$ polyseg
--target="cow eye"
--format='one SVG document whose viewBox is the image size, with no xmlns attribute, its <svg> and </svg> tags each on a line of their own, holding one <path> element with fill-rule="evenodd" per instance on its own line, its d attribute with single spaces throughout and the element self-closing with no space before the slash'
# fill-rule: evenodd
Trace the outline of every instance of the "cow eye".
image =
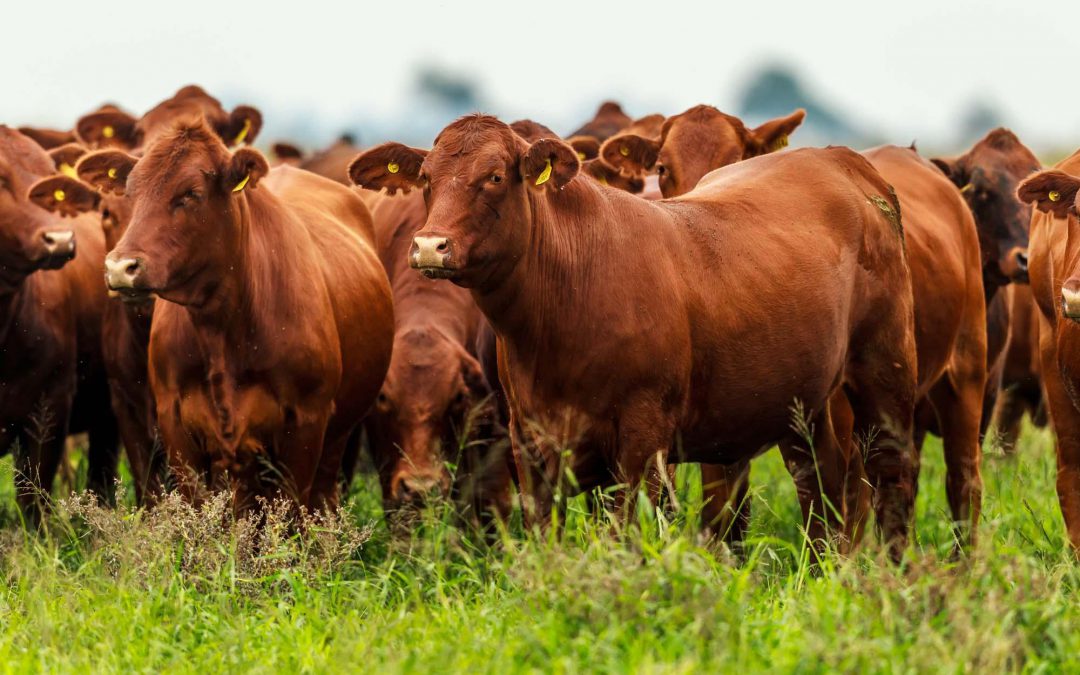
<svg viewBox="0 0 1080 675">
<path fill-rule="evenodd" d="M 658 175 L 664 175 L 666 171 L 666 167 L 664 165 L 660 164 L 658 165 L 657 166 L 657 171 Z"/>
<path fill-rule="evenodd" d="M 104 228 L 108 229 L 113 227 L 116 225 L 116 221 L 114 217 L 109 210 L 106 208 L 102 210 L 102 223 Z"/>
<path fill-rule="evenodd" d="M 495 184 L 498 184 L 502 182 L 502 176 L 498 174 L 494 174 L 490 177 L 490 181 Z"/>
<path fill-rule="evenodd" d="M 388 397 L 384 392 L 379 392 L 376 399 L 376 407 L 381 411 L 386 412 L 390 406 L 390 402 Z"/>
</svg>

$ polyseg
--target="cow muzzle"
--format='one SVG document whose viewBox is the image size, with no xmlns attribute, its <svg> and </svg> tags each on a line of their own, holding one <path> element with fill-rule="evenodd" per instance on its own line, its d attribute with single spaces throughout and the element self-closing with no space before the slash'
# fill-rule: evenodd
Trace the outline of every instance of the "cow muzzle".
<svg viewBox="0 0 1080 675">
<path fill-rule="evenodd" d="M 61 267 L 67 262 L 75 257 L 76 245 L 75 234 L 71 229 L 62 231 L 46 231 L 41 233 L 41 244 L 45 254 L 44 267 L 48 269 L 55 269 Z"/>
<path fill-rule="evenodd" d="M 413 245 L 410 254 L 410 266 L 416 269 L 429 278 L 445 278 L 451 276 L 454 271 L 449 266 L 452 254 L 450 241 L 445 237 L 431 236 L 416 236 L 413 241 Z"/>
<path fill-rule="evenodd" d="M 1003 272 L 1012 281 L 1022 283 L 1028 283 L 1028 252 L 1026 248 L 1017 247 L 1010 249 L 1006 257 Z"/>
<path fill-rule="evenodd" d="M 134 257 L 115 257 L 111 255 L 105 259 L 105 281 L 111 295 L 121 297 L 126 300 L 141 301 L 149 297 L 151 289 L 147 288 L 145 283 L 146 265 L 142 258 Z"/>
<path fill-rule="evenodd" d="M 1076 277 L 1072 277 L 1065 282 L 1061 288 L 1062 302 L 1062 312 L 1064 317 L 1076 322 L 1080 322 L 1080 278 Z"/>
</svg>

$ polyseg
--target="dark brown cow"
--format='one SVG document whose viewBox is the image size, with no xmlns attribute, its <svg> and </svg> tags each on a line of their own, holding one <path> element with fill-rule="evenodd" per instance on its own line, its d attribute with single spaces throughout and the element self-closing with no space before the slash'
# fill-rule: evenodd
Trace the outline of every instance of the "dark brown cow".
<svg viewBox="0 0 1080 675">
<path fill-rule="evenodd" d="M 839 528 L 835 511 L 821 509 L 825 497 L 844 513 L 842 478 L 848 470 L 829 421 L 829 398 L 840 385 L 851 387 L 857 431 L 877 434 L 867 468 L 877 489 L 878 521 L 895 556 L 903 550 L 913 499 L 912 415 L 916 375 L 910 283 L 903 253 L 898 207 L 887 184 L 865 159 L 845 149 L 803 150 L 749 160 L 716 173 L 695 191 L 674 201 L 650 202 L 576 178 L 581 164 L 566 142 L 545 138 L 530 145 L 493 117 L 470 115 L 445 128 L 429 153 L 391 142 L 369 150 L 354 162 L 350 175 L 360 184 L 373 189 L 423 186 L 429 209 L 425 227 L 415 235 L 411 262 L 426 275 L 468 287 L 500 339 L 500 368 L 510 403 L 513 446 L 529 522 L 547 522 L 568 467 L 577 478 L 576 487 L 586 490 L 612 477 L 633 486 L 650 472 L 653 490 L 678 433 L 683 461 L 734 464 L 780 442 L 788 461 L 802 466 L 799 485 L 815 541 L 827 537 L 827 522 Z M 811 419 L 816 462 L 790 427 L 793 404 Z M 791 214 L 798 214 L 801 228 L 790 228 Z"/>
<path fill-rule="evenodd" d="M 1077 217 L 1077 196 L 1080 190 L 1080 150 L 1048 170 L 1040 172 L 1023 181 L 1018 188 L 1018 198 L 1025 203 L 1032 203 L 1036 210 L 1030 224 L 1029 264 L 1028 269 L 1032 293 L 1039 312 L 1039 346 L 1041 373 L 1051 422 L 1057 437 L 1057 490 L 1069 538 L 1075 550 L 1080 548 L 1080 378 L 1080 253 L 1080 222 Z"/>
<path fill-rule="evenodd" d="M 1030 206 L 1017 200 L 1016 189 L 1021 180 L 1040 168 L 1040 163 L 1009 129 L 999 128 L 990 132 L 962 156 L 951 159 L 939 158 L 932 160 L 959 187 L 974 215 L 980 236 L 984 292 L 987 300 L 988 385 L 984 400 L 982 427 L 984 432 L 989 425 L 998 395 L 1002 387 L 1011 318 L 1008 300 L 999 291 L 1007 284 L 1014 281 L 1023 283 L 1027 281 L 1027 253 L 1028 227 L 1032 216 Z"/>
<path fill-rule="evenodd" d="M 423 226 L 427 213 L 422 194 L 416 193 L 391 197 L 378 195 L 369 200 L 381 258 L 393 290 L 396 323 L 393 354 L 389 370 L 373 410 L 366 423 L 371 450 L 379 473 L 384 505 L 388 512 L 407 511 L 424 503 L 432 493 L 452 494 L 458 504 L 471 510 L 470 517 L 494 510 L 498 516 L 508 516 L 510 504 L 510 458 L 507 443 L 493 444 L 495 413 L 491 392 L 476 353 L 478 331 L 484 320 L 467 289 L 427 279 L 408 268 L 413 233 Z M 452 476 L 449 465 L 457 469 Z"/>
<path fill-rule="evenodd" d="M 104 253 L 103 235 L 92 218 L 83 217 L 63 221 L 40 206 L 63 203 L 66 212 L 74 215 L 73 203 L 97 198 L 89 189 L 70 193 L 41 186 L 54 172 L 52 160 L 36 143 L 8 127 L 0 126 L 0 350 L 5 355 L 0 361 L 0 452 L 14 451 L 17 476 L 17 500 L 28 522 L 37 523 L 43 501 L 50 491 L 68 432 L 90 432 L 88 488 L 109 501 L 113 496 L 118 448 L 115 420 L 109 408 L 101 354 L 101 315 L 105 299 L 99 276 Z"/>
<path fill-rule="evenodd" d="M 582 137 L 590 137 L 602 142 L 619 131 L 629 126 L 633 120 L 625 113 L 617 102 L 611 101 L 605 101 L 600 106 L 592 119 L 571 133 L 567 138 Z"/>
<path fill-rule="evenodd" d="M 288 494 L 301 506 L 320 508 L 336 505 L 341 459 L 348 439 L 376 397 L 391 357 L 393 320 L 390 290 L 374 249 L 369 212 L 355 193 L 323 178 L 285 166 L 270 171 L 263 156 L 245 147 L 231 154 L 214 129 L 201 119 L 185 122 L 158 137 L 141 160 L 116 150 L 97 151 L 79 160 L 79 176 L 105 192 L 123 192 L 131 198 L 132 214 L 127 231 L 105 261 L 109 288 L 134 299 L 158 295 L 150 337 L 150 377 L 162 439 L 181 489 L 194 499 L 229 475 L 238 512 L 256 507 L 255 497 Z"/>
<path fill-rule="evenodd" d="M 1008 345 L 1005 355 L 1000 393 L 998 399 L 996 425 L 1000 444 L 1006 452 L 1016 452 L 1022 418 L 1026 411 L 1036 426 L 1045 426 L 1047 422 L 1046 409 L 1043 398 L 1038 349 L 1038 312 L 1030 287 L 1025 284 L 1010 284 L 1005 291 L 1009 301 L 1011 322 Z"/>
<path fill-rule="evenodd" d="M 304 157 L 303 153 L 299 148 L 292 144 L 280 142 L 274 144 L 272 148 L 279 164 L 290 164 L 347 185 L 351 185 L 347 176 L 348 165 L 360 150 L 355 144 L 354 138 L 349 134 L 342 134 L 333 144 L 309 157 Z"/>
<path fill-rule="evenodd" d="M 801 124 L 806 112 L 800 109 L 785 117 L 772 120 L 749 130 L 741 120 L 707 105 L 700 105 L 665 120 L 658 135 L 653 137 L 629 133 L 610 138 L 601 148 L 600 157 L 609 165 L 624 173 L 638 176 L 654 169 L 659 177 L 659 185 L 664 197 L 672 197 L 689 192 L 706 173 L 720 167 L 786 147 L 788 136 Z"/>
</svg>

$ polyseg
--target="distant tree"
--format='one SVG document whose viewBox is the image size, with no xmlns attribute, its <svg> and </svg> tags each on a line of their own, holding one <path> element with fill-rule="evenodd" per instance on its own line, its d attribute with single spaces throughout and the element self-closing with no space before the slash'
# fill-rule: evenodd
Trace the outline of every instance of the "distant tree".
<svg viewBox="0 0 1080 675">
<path fill-rule="evenodd" d="M 787 114 L 799 107 L 806 109 L 807 118 L 799 132 L 800 137 L 810 137 L 811 142 L 822 142 L 856 144 L 867 138 L 841 114 L 809 92 L 793 69 L 785 64 L 775 64 L 764 67 L 750 77 L 739 99 L 738 114 L 751 123 Z"/>
<path fill-rule="evenodd" d="M 1000 126 L 1005 126 L 1005 116 L 1000 108 L 993 102 L 979 99 L 969 102 L 960 117 L 958 132 L 958 147 L 968 147 L 983 136 L 989 131 Z"/>
<path fill-rule="evenodd" d="M 431 65 L 423 65 L 418 70 L 416 76 L 416 88 L 420 96 L 426 99 L 428 103 L 441 107 L 456 114 L 474 111 L 480 109 L 480 100 L 475 83 L 467 77 L 446 70 L 440 67 Z"/>
</svg>

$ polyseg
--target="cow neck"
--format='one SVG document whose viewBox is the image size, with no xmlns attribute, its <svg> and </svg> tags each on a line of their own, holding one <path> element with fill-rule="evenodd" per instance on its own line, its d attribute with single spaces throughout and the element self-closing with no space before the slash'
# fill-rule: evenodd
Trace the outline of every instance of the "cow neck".
<svg viewBox="0 0 1080 675">
<path fill-rule="evenodd" d="M 301 270 L 309 260 L 303 255 L 310 247 L 310 238 L 306 230 L 293 219 L 291 213 L 268 189 L 249 191 L 237 199 L 238 219 L 238 236 L 229 267 L 204 303 L 185 306 L 202 339 L 206 341 L 204 354 L 246 350 L 253 344 L 268 347 L 260 337 L 272 335 L 274 326 L 294 325 L 301 320 L 306 306 L 304 294 L 297 279 L 312 279 L 311 270 L 307 276 L 290 272 Z M 308 292 L 316 292 L 320 284 L 310 282 Z"/>
<path fill-rule="evenodd" d="M 525 242 L 523 254 L 510 270 L 493 281 L 473 289 L 477 304 L 499 336 L 513 340 L 529 351 L 539 344 L 555 346 L 551 339 L 573 331 L 551 331 L 552 326 L 564 325 L 567 318 L 589 316 L 588 293 L 596 251 L 604 250 L 603 233 L 607 224 L 600 217 L 586 218 L 581 214 L 602 214 L 609 210 L 598 187 L 578 178 L 557 194 L 529 192 L 529 222 L 507 225 L 514 231 L 521 232 Z"/>
</svg>

